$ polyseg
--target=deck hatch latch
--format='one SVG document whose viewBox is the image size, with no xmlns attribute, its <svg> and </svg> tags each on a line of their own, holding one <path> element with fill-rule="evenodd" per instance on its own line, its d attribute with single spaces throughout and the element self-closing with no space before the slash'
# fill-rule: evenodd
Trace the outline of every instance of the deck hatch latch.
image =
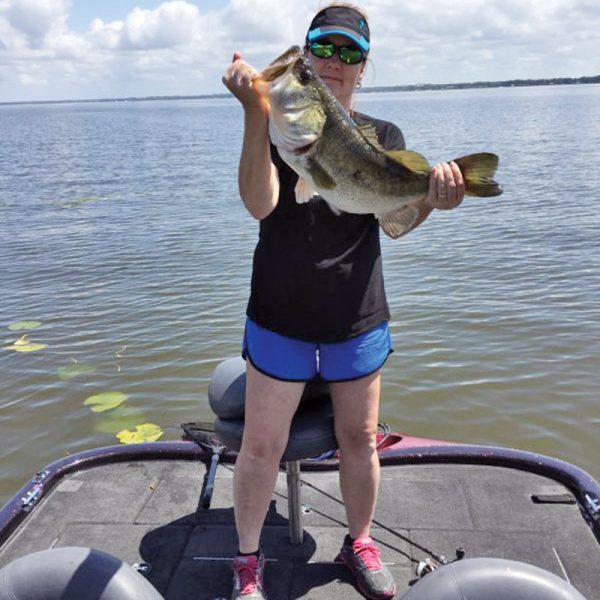
<svg viewBox="0 0 600 600">
<path fill-rule="evenodd" d="M 44 490 L 44 485 L 43 483 L 50 473 L 47 469 L 36 474 L 32 479 L 32 488 L 28 491 L 26 495 L 21 498 L 21 509 L 25 512 L 30 512 L 40 499 Z"/>
<path fill-rule="evenodd" d="M 600 500 L 596 497 L 586 492 L 585 497 L 586 505 L 592 516 L 595 520 L 600 522 Z"/>
</svg>

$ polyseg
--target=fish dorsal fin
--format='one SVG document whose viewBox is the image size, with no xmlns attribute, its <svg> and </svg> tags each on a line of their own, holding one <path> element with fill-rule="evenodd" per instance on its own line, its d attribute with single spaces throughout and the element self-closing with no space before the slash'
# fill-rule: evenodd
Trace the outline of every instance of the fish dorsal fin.
<svg viewBox="0 0 600 600">
<path fill-rule="evenodd" d="M 431 168 L 426 158 L 417 152 L 404 150 L 391 150 L 384 153 L 391 158 L 414 172 L 424 173 L 426 174 L 430 172 Z"/>
<path fill-rule="evenodd" d="M 304 179 L 300 177 L 296 183 L 295 190 L 296 202 L 300 204 L 310 201 L 313 196 L 317 195 L 317 193 L 311 184 Z"/>
<path fill-rule="evenodd" d="M 381 228 L 389 238 L 396 239 L 409 232 L 416 223 L 420 213 L 418 207 L 411 205 L 405 205 L 399 209 L 382 215 L 377 216 Z"/>
<path fill-rule="evenodd" d="M 381 144 L 375 127 L 371 124 L 361 124 L 356 126 L 360 134 L 373 146 L 377 149 L 383 152 L 385 150 Z"/>
</svg>

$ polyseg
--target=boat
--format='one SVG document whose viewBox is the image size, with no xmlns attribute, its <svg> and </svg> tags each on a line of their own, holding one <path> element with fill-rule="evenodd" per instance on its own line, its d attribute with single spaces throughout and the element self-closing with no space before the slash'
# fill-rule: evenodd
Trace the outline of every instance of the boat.
<svg viewBox="0 0 600 600">
<path fill-rule="evenodd" d="M 237 548 L 232 505 L 232 476 L 236 457 L 235 442 L 223 446 L 228 435 L 216 424 L 183 423 L 181 440 L 109 446 L 62 457 L 37 472 L 0 511 L 0 600 L 115 599 L 219 600 L 230 596 L 232 582 L 230 562 Z M 590 475 L 576 466 L 551 457 L 509 448 L 452 443 L 396 433 L 383 425 L 378 435 L 382 471 L 379 497 L 372 534 L 397 582 L 397 600 L 507 600 L 600 599 L 600 484 Z M 270 504 L 261 541 L 267 560 L 265 586 L 269 600 L 362 598 L 347 569 L 334 560 L 346 530 L 345 515 L 338 486 L 338 457 L 334 449 L 309 457 L 286 457 Z M 244 363 L 228 361 L 224 376 L 216 372 L 211 383 L 212 396 L 223 396 L 225 388 L 239 397 Z M 316 398 L 326 396 L 326 388 L 317 386 Z M 32 595 L 37 585 L 41 596 Z"/>
</svg>

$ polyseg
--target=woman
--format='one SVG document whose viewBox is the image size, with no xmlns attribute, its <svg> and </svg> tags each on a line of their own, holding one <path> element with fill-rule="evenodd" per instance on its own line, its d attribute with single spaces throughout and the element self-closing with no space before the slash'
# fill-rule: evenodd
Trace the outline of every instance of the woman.
<svg viewBox="0 0 600 600">
<path fill-rule="evenodd" d="M 265 599 L 263 587 L 264 558 L 259 548 L 260 533 L 276 481 L 279 463 L 287 442 L 289 429 L 306 381 L 318 374 L 329 383 L 334 412 L 335 431 L 341 452 L 340 482 L 349 528 L 338 558 L 351 569 L 364 596 L 375 599 L 392 598 L 396 586 L 369 534 L 379 485 L 379 465 L 376 443 L 380 388 L 380 369 L 391 351 L 388 326 L 389 312 L 384 292 L 378 225 L 373 215 L 337 214 L 319 196 L 304 204 L 295 203 L 294 189 L 298 176 L 283 162 L 268 139 L 269 106 L 251 83 L 258 73 L 237 51 L 222 80 L 244 108 L 244 137 L 239 169 L 240 196 L 251 215 L 260 221 L 260 235 L 254 256 L 252 282 L 243 350 L 247 366 L 245 431 L 234 475 L 234 509 L 240 549 L 233 563 L 234 581 L 232 600 Z M 357 123 L 373 123 L 385 149 L 404 149 L 403 135 L 395 125 L 352 111 L 353 94 L 363 79 L 370 45 L 370 32 L 365 15 L 357 7 L 336 3 L 318 12 L 307 32 L 305 51 L 318 74 Z M 434 167 L 426 200 L 431 210 L 455 208 L 463 199 L 464 185 L 459 168 L 452 163 Z"/>
</svg>

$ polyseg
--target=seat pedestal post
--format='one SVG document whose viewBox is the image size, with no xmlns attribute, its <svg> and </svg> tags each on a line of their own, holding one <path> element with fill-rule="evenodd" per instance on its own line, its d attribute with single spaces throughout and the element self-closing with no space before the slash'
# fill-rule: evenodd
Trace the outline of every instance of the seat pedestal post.
<svg viewBox="0 0 600 600">
<path fill-rule="evenodd" d="M 288 497 L 289 532 L 290 542 L 295 545 L 303 544 L 303 532 L 301 520 L 300 487 L 300 460 L 286 461 L 287 485 Z"/>
</svg>

